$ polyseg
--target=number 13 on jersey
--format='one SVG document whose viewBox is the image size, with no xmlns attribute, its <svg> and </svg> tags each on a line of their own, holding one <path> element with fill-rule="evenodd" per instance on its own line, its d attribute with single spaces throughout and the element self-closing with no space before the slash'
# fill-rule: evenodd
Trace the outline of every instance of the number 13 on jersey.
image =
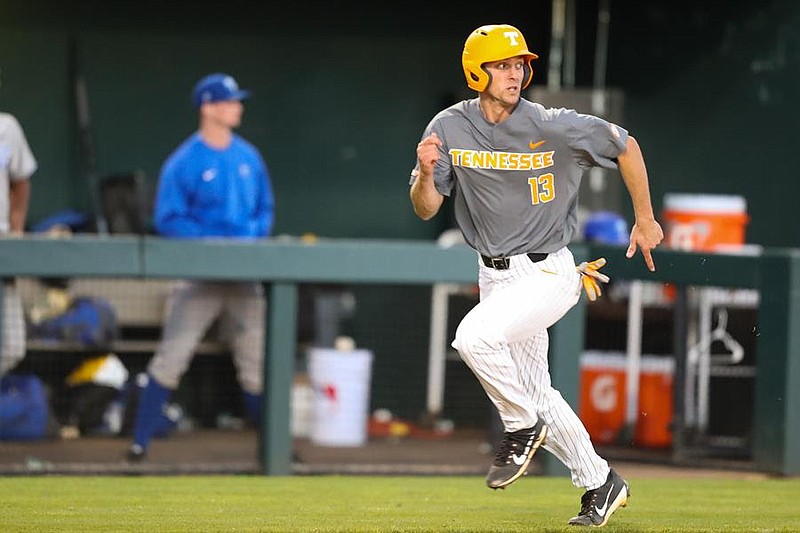
<svg viewBox="0 0 800 533">
<path fill-rule="evenodd" d="M 554 177 L 552 173 L 547 173 L 539 176 L 529 177 L 528 182 L 530 187 L 531 201 L 533 205 L 550 202 L 554 197 Z"/>
</svg>

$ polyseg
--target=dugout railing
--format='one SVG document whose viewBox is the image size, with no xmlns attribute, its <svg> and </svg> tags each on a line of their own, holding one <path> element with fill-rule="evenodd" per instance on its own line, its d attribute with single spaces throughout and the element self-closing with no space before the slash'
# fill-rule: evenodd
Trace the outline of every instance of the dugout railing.
<svg viewBox="0 0 800 533">
<path fill-rule="evenodd" d="M 0 240 L 0 276 L 248 280 L 262 280 L 267 286 L 268 303 L 264 414 L 258 453 L 263 475 L 291 475 L 290 393 L 293 374 L 293 358 L 273 355 L 296 352 L 298 284 L 311 283 L 430 285 L 436 283 L 475 283 L 477 266 L 473 252 L 461 245 L 443 249 L 433 242 L 370 240 L 319 240 L 311 243 L 293 239 L 275 239 L 259 242 L 177 241 L 151 237 L 78 235 L 64 239 L 35 236 Z M 604 256 L 610 261 L 606 269 L 611 278 L 668 282 L 676 287 L 674 331 L 677 376 L 685 355 L 686 289 L 693 286 L 715 286 L 756 289 L 760 292 L 753 430 L 753 462 L 757 470 L 784 475 L 800 474 L 800 368 L 800 250 L 767 249 L 757 256 L 694 253 L 659 249 L 653 253 L 659 270 L 650 273 L 639 256 L 628 261 L 622 248 L 575 243 L 572 248 L 577 260 Z M 578 396 L 579 362 L 587 309 L 584 300 L 551 330 L 551 370 L 554 384 L 574 406 Z M 681 453 L 681 406 L 675 405 L 675 451 Z M 545 455 L 544 472 L 561 476 L 562 467 Z"/>
</svg>

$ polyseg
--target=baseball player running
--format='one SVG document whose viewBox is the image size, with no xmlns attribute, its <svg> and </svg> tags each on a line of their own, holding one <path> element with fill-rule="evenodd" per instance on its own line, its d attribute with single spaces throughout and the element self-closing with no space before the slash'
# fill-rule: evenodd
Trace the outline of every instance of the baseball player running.
<svg viewBox="0 0 800 533">
<path fill-rule="evenodd" d="M 629 484 L 598 455 L 581 420 L 553 386 L 548 372 L 548 329 L 578 302 L 583 278 L 590 299 L 599 295 L 598 281 L 608 281 L 598 270 L 606 261 L 601 260 L 576 266 L 568 246 L 577 232 L 577 197 L 582 174 L 593 165 L 619 170 L 632 201 L 635 216 L 627 258 L 640 249 L 649 270 L 656 270 L 650 251 L 663 240 L 662 228 L 654 218 L 645 163 L 637 141 L 624 129 L 601 118 L 566 109 L 550 109 L 524 99 L 520 93 L 532 82 L 531 61 L 539 56 L 529 51 L 522 33 L 512 25 L 500 24 L 479 27 L 467 37 L 461 62 L 468 86 L 478 92 L 478 97 L 458 103 L 436 114 L 427 126 L 417 147 L 417 161 L 410 178 L 410 197 L 416 214 L 425 221 L 437 214 L 446 196 L 452 198 L 456 220 L 467 243 L 476 250 L 479 269 L 480 302 L 460 321 L 452 344 L 473 372 L 500 414 L 506 432 L 485 480 L 490 489 L 504 488 L 524 474 L 537 448 L 544 447 L 569 468 L 574 486 L 585 489 L 579 512 L 568 524 L 583 526 L 604 526 L 614 511 L 628 502 Z"/>
</svg>

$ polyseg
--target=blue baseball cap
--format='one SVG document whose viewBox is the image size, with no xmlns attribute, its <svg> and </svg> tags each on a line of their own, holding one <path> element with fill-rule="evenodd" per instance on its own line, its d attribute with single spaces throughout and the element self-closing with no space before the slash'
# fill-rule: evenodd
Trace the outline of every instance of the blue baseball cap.
<svg viewBox="0 0 800 533">
<path fill-rule="evenodd" d="M 242 100 L 249 97 L 250 92 L 246 90 L 240 90 L 237 82 L 232 76 L 222 73 L 213 73 L 201 79 L 195 86 L 192 95 L 194 106 L 198 108 L 204 103 L 224 101 Z"/>
</svg>

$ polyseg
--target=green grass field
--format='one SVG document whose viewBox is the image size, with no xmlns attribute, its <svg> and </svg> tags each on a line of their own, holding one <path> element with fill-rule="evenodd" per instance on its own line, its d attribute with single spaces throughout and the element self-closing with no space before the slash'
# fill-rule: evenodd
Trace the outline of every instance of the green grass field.
<svg viewBox="0 0 800 533">
<path fill-rule="evenodd" d="M 481 477 L 251 476 L 119 477 L 51 477 L 0 477 L 0 532 L 176 531 L 375 532 L 499 532 L 576 531 L 565 524 L 578 510 L 581 491 L 572 487 L 567 478 L 523 478 L 503 492 L 487 490 Z M 619 509 L 604 530 L 625 532 L 754 531 L 800 531 L 800 479 L 720 479 L 630 478 L 632 496 L 627 508 Z"/>
</svg>

